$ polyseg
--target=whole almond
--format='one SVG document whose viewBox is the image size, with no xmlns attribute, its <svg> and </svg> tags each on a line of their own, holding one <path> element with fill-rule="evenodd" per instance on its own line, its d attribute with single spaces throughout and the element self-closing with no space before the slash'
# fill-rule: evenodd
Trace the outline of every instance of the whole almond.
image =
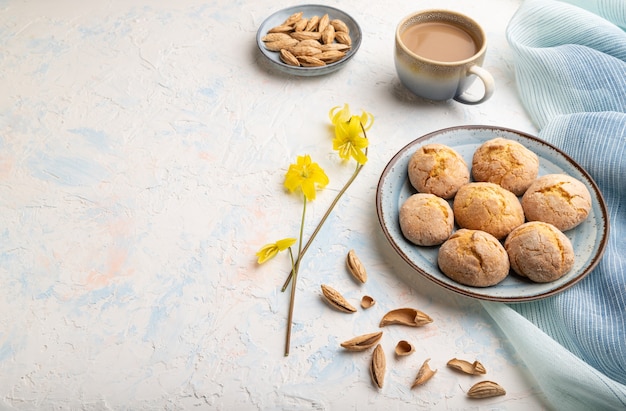
<svg viewBox="0 0 626 411">
<path fill-rule="evenodd" d="M 304 56 L 296 56 L 302 67 L 316 67 L 325 66 L 326 64 L 325 62 L 313 56 L 308 56 L 302 55 Z"/>
<path fill-rule="evenodd" d="M 268 33 L 280 33 L 278 32 L 287 33 L 293 31 L 293 27 L 290 25 L 278 25 L 280 26 L 276 26 L 268 30 Z"/>
<path fill-rule="evenodd" d="M 280 57 L 283 62 L 289 65 L 294 66 L 300 66 L 300 64 L 297 58 L 291 53 L 287 50 L 285 49 L 281 49 L 280 52 Z"/>
<path fill-rule="evenodd" d="M 336 32 L 342 32 L 349 33 L 349 29 L 347 25 L 342 20 L 338 19 L 334 19 L 330 21 L 330 23 L 334 28 Z"/>
<path fill-rule="evenodd" d="M 320 19 L 318 24 L 317 31 L 321 32 L 320 33 L 324 32 L 329 25 L 330 21 L 329 15 L 328 14 L 324 14 Z"/>
<path fill-rule="evenodd" d="M 297 57 L 304 56 L 313 56 L 321 53 L 321 49 L 319 48 L 308 46 L 302 46 L 298 44 L 295 45 L 295 46 L 288 48 L 288 51 Z"/>
<path fill-rule="evenodd" d="M 322 45 L 319 40 L 313 39 L 304 39 L 306 40 L 302 40 L 296 45 L 298 46 L 302 46 L 315 47 L 320 49 L 321 52 L 321 49 Z"/>
<path fill-rule="evenodd" d="M 302 18 L 295 24 L 294 25 L 294 31 L 299 32 L 299 31 L 303 31 L 305 30 L 309 20 L 306 18 Z"/>
<path fill-rule="evenodd" d="M 297 40 L 293 39 L 284 39 L 286 40 L 282 40 L 272 41 L 264 43 L 264 45 L 268 50 L 277 52 L 281 50 L 282 49 L 286 49 L 295 46 L 298 42 Z"/>
<path fill-rule="evenodd" d="M 281 50 L 282 49 L 286 49 L 295 46 L 298 42 L 297 40 L 293 39 L 287 39 L 283 40 L 280 40 L 268 42 L 264 43 L 264 45 L 268 50 L 277 52 Z"/>
<path fill-rule="evenodd" d="M 263 36 L 261 40 L 265 42 L 270 42 L 282 40 L 291 40 L 292 38 L 289 34 L 280 32 L 276 32 L 278 33 L 268 33 L 267 35 Z"/>
<path fill-rule="evenodd" d="M 318 28 L 319 20 L 321 19 L 317 15 L 310 18 L 305 29 L 305 31 L 313 31 L 317 29 Z"/>
<path fill-rule="evenodd" d="M 335 50 L 329 50 L 316 55 L 316 59 L 317 58 L 321 60 L 328 64 L 341 60 L 346 54 L 347 53 Z"/>
<path fill-rule="evenodd" d="M 301 18 L 302 20 L 303 12 L 302 11 L 294 13 L 287 18 L 283 23 L 283 25 L 293 25 L 299 21 Z"/>
<path fill-rule="evenodd" d="M 326 44 L 322 44 L 321 48 L 323 52 L 324 51 L 329 51 L 333 50 L 342 51 L 346 51 L 352 48 L 348 45 L 339 43 L 334 42 L 336 43 Z"/>
<path fill-rule="evenodd" d="M 326 29 L 322 32 L 321 39 L 322 43 L 326 44 L 330 44 L 334 42 L 335 36 L 335 30 L 333 26 L 331 25 L 327 25 Z"/>
<path fill-rule="evenodd" d="M 291 37 L 297 40 L 302 40 L 311 39 L 320 40 L 321 38 L 321 33 L 317 32 L 306 31 L 303 31 L 299 32 L 294 32 L 290 33 Z"/>
<path fill-rule="evenodd" d="M 347 44 L 345 45 L 351 46 L 352 42 L 352 40 L 349 34 L 345 32 L 340 31 L 335 33 L 335 40 L 340 43 L 343 44 Z"/>
</svg>

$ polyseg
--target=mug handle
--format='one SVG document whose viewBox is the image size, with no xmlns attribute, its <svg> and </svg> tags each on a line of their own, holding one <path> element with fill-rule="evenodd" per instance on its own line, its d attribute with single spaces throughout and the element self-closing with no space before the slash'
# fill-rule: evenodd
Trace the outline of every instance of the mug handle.
<svg viewBox="0 0 626 411">
<path fill-rule="evenodd" d="M 494 79 L 490 73 L 486 70 L 476 65 L 472 65 L 469 69 L 467 75 L 474 75 L 478 77 L 483 82 L 484 88 L 484 94 L 482 98 L 476 99 L 468 99 L 462 94 L 458 96 L 454 97 L 454 100 L 464 104 L 473 105 L 479 104 L 485 101 L 491 97 L 494 91 L 495 85 Z"/>
</svg>

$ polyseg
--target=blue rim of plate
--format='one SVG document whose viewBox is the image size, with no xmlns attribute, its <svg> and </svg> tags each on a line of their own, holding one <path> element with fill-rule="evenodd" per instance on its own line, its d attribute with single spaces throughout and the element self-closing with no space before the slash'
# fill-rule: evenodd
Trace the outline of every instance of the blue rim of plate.
<svg viewBox="0 0 626 411">
<path fill-rule="evenodd" d="M 306 4 L 307 5 L 292 6 L 278 11 L 267 17 L 259 27 L 256 37 L 257 45 L 262 55 L 276 68 L 285 73 L 294 75 L 307 77 L 324 75 L 339 70 L 353 58 L 360 46 L 362 38 L 362 32 L 358 23 L 350 15 L 343 11 L 333 7 L 324 5 Z M 315 15 L 321 17 L 328 12 L 330 19 L 340 18 L 349 27 L 352 43 L 351 48 L 342 60 L 319 67 L 297 67 L 286 64 L 280 60 L 279 53 L 270 51 L 264 47 L 264 42 L 260 39 L 267 34 L 268 30 L 282 23 L 287 18 L 293 14 L 302 11 L 303 16 L 309 18 Z"/>
<path fill-rule="evenodd" d="M 552 296 L 569 288 L 591 273 L 601 259 L 608 241 L 609 229 L 609 219 L 606 204 L 597 185 L 588 173 L 570 157 L 554 146 L 538 138 L 526 133 L 503 127 L 476 125 L 447 128 L 429 133 L 411 142 L 401 149 L 389 162 L 381 174 L 376 193 L 376 205 L 378 218 L 384 235 L 392 247 L 404 261 L 418 273 L 437 284 L 447 289 L 466 296 L 483 300 L 505 302 L 525 302 Z M 575 266 L 565 275 L 552 283 L 534 283 L 511 272 L 507 278 L 495 286 L 483 288 L 466 286 L 451 280 L 440 271 L 437 264 L 438 247 L 422 247 L 414 245 L 404 238 L 400 230 L 398 219 L 400 206 L 408 197 L 416 192 L 408 180 L 408 161 L 417 148 L 425 144 L 438 143 L 450 146 L 463 156 L 469 166 L 473 153 L 478 146 L 486 141 L 496 137 L 502 137 L 520 142 L 538 155 L 540 163 L 539 175 L 554 173 L 566 173 L 582 181 L 589 190 L 592 198 L 592 205 L 588 218 L 578 226 L 565 232 L 572 243 L 576 256 Z"/>
</svg>

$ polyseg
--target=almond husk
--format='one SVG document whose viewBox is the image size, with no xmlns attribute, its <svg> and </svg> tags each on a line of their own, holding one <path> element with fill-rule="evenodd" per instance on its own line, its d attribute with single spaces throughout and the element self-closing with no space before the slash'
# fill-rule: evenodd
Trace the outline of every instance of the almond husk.
<svg viewBox="0 0 626 411">
<path fill-rule="evenodd" d="M 415 347 L 409 342 L 405 340 L 400 340 L 396 345 L 395 350 L 395 354 L 398 356 L 407 356 L 411 354 L 415 351 Z"/>
<path fill-rule="evenodd" d="M 364 351 L 378 343 L 382 336 L 383 331 L 372 333 L 364 334 L 343 342 L 339 345 L 347 350 L 352 351 Z"/>
<path fill-rule="evenodd" d="M 348 313 L 353 313 L 357 311 L 340 293 L 331 287 L 326 285 L 321 285 L 322 292 L 325 299 L 329 304 L 332 307 L 340 311 Z"/>
<path fill-rule="evenodd" d="M 478 399 L 484 398 L 488 398 L 505 395 L 506 391 L 498 384 L 492 381 L 485 380 L 477 383 L 472 386 L 467 393 L 467 397 Z"/>
<path fill-rule="evenodd" d="M 433 322 L 432 318 L 423 312 L 413 308 L 399 308 L 391 311 L 384 315 L 379 326 L 383 327 L 388 325 L 397 324 L 415 327 L 419 327 Z"/>
<path fill-rule="evenodd" d="M 370 296 L 366 295 L 362 297 L 361 302 L 360 304 L 362 308 L 367 309 L 372 307 L 377 302 Z"/>
<path fill-rule="evenodd" d="M 423 385 L 434 376 L 437 371 L 431 369 L 428 363 L 431 359 L 426 359 L 420 368 L 414 381 L 411 387 L 412 388 Z"/>
<path fill-rule="evenodd" d="M 381 345 L 379 343 L 374 350 L 370 366 L 370 374 L 372 381 L 379 389 L 383 387 L 384 383 L 385 374 L 386 368 L 386 360 L 384 352 Z"/>
<path fill-rule="evenodd" d="M 474 375 L 486 374 L 486 369 L 479 361 L 475 361 L 471 364 L 469 361 L 453 358 L 447 362 L 447 366 L 453 369 L 467 374 Z"/>
</svg>

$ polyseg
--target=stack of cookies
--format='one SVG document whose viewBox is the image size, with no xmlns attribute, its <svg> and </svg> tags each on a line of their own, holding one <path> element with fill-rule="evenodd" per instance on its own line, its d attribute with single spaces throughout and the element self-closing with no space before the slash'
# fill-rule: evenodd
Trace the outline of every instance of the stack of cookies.
<svg viewBox="0 0 626 411">
<path fill-rule="evenodd" d="M 439 246 L 438 265 L 446 276 L 464 285 L 479 287 L 493 286 L 501 282 L 511 271 L 534 282 L 551 282 L 571 271 L 575 258 L 571 242 L 563 232 L 575 227 L 587 218 L 591 208 L 591 196 L 585 185 L 580 181 L 566 174 L 551 174 L 538 177 L 539 163 L 537 155 L 517 141 L 498 137 L 485 142 L 474 152 L 470 169 L 462 157 L 451 147 L 440 144 L 428 144 L 421 147 L 412 155 L 408 167 L 409 181 L 418 192 L 411 196 L 400 206 L 399 220 L 401 231 L 408 240 L 419 246 Z"/>
</svg>

